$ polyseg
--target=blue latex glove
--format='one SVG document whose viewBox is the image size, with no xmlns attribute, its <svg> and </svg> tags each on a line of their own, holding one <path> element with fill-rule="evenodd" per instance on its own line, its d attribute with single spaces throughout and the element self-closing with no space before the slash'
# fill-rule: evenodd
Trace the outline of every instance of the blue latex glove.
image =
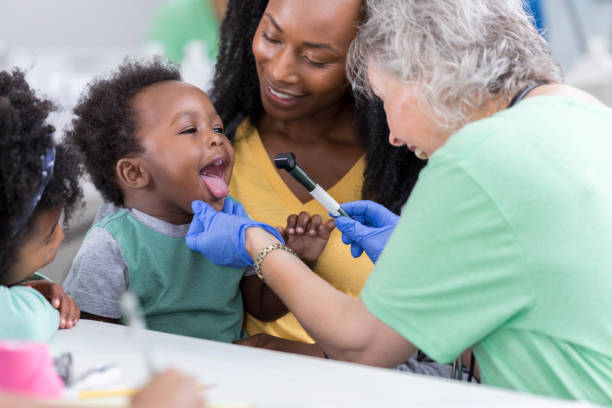
<svg viewBox="0 0 612 408">
<path fill-rule="evenodd" d="M 219 212 L 215 210 L 208 204 L 198 200 L 194 201 L 192 205 L 194 216 L 188 232 L 185 239 L 188 247 L 201 253 L 212 262 L 217 265 L 232 267 L 241 267 L 252 266 L 253 262 L 245 247 L 245 232 L 248 227 L 260 227 L 273 235 L 284 244 L 284 240 L 276 229 L 269 225 L 251 220 L 246 214 L 241 204 L 226 198 L 223 210 Z"/>
<path fill-rule="evenodd" d="M 353 257 L 358 258 L 364 250 L 369 258 L 375 263 L 386 244 L 389 238 L 398 222 L 400 217 L 396 215 L 385 207 L 372 201 L 363 200 L 342 204 L 341 207 L 348 213 L 351 218 L 341 216 L 336 218 L 335 223 L 337 228 L 342 234 L 342 240 L 344 244 L 351 245 L 351 253 Z"/>
<path fill-rule="evenodd" d="M 249 218 L 241 203 L 238 202 L 228 197 L 224 200 L 224 206 L 222 210 L 223 213 L 233 215 L 237 215 L 243 217 Z M 193 208 L 193 202 L 192 205 Z"/>
</svg>

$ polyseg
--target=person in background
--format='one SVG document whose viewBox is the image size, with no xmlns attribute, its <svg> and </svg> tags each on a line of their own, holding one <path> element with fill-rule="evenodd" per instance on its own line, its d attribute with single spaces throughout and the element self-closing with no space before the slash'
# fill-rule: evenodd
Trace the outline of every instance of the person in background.
<svg viewBox="0 0 612 408">
<path fill-rule="evenodd" d="M 80 312 L 74 301 L 65 294 L 61 286 L 48 280 L 35 272 L 55 259 L 58 248 L 64 237 L 63 228 L 80 204 L 82 193 L 79 183 L 81 168 L 77 157 L 69 152 L 63 144 L 56 145 L 54 141 L 54 127 L 46 122 L 47 116 L 54 108 L 50 101 L 39 99 L 25 80 L 25 74 L 17 68 L 10 72 L 0 71 L 0 314 L 0 339 L 46 341 L 59 329 L 72 328 L 79 320 Z"/>
<path fill-rule="evenodd" d="M 183 60 L 185 47 L 191 40 L 200 40 L 205 44 L 209 58 L 214 61 L 218 53 L 219 33 L 220 22 L 223 18 L 227 4 L 227 0 L 166 0 L 157 11 L 149 32 L 149 40 L 158 42 L 164 47 L 164 55 L 174 62 L 179 63 Z"/>
</svg>

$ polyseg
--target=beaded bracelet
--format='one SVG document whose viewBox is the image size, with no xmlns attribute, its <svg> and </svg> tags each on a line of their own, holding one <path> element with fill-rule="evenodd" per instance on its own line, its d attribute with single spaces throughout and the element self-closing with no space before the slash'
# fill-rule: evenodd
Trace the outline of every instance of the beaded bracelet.
<svg viewBox="0 0 612 408">
<path fill-rule="evenodd" d="M 255 259 L 253 267 L 257 276 L 264 282 L 264 278 L 261 270 L 261 266 L 264 259 L 268 254 L 278 249 L 286 251 L 295 256 L 298 256 L 292 249 L 280 243 L 271 244 L 266 246 L 259 251 Z"/>
</svg>

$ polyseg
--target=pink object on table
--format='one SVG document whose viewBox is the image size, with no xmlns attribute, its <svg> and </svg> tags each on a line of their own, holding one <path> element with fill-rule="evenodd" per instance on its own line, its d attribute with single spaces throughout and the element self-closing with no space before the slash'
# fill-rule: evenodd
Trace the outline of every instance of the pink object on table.
<svg viewBox="0 0 612 408">
<path fill-rule="evenodd" d="M 61 396 L 65 385 L 54 369 L 52 359 L 47 345 L 43 343 L 8 341 L 0 341 L 0 391 L 10 393 L 26 395 L 37 398 L 57 398 Z"/>
</svg>

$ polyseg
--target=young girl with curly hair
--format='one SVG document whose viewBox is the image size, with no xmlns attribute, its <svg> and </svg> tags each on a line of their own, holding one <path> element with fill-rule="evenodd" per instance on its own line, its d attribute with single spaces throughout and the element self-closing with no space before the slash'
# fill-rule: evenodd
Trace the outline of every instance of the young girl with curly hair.
<svg viewBox="0 0 612 408">
<path fill-rule="evenodd" d="M 39 99 L 27 83 L 23 72 L 15 68 L 12 72 L 2 71 L 0 77 L 0 243 L 0 306 L 3 316 L 0 326 L 0 339 L 47 340 L 58 328 L 72 328 L 79 319 L 79 308 L 64 292 L 60 285 L 51 282 L 35 272 L 53 260 L 64 237 L 63 227 L 80 203 L 82 192 L 79 186 L 80 167 L 77 157 L 69 152 L 62 144 L 54 145 L 54 127 L 45 121 L 49 113 L 53 108 L 51 101 Z"/>
</svg>

